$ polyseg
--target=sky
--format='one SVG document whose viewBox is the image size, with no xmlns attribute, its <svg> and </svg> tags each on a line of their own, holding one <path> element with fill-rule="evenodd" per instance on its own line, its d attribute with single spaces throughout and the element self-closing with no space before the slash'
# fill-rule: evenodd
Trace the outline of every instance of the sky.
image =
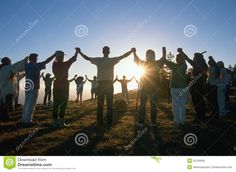
<svg viewBox="0 0 236 172">
<path fill-rule="evenodd" d="M 222 59 L 227 67 L 230 64 L 236 64 L 235 56 L 236 50 L 236 0 L 171 0 L 120 0 L 118 1 L 106 0 L 20 0 L 0 0 L 0 58 L 7 56 L 11 58 L 13 62 L 20 60 L 29 54 L 34 52 L 39 54 L 39 61 L 43 61 L 57 50 L 63 50 L 66 54 L 67 59 L 74 55 L 74 47 L 80 47 L 85 54 L 92 57 L 98 57 L 102 56 L 102 47 L 106 45 L 111 47 L 111 57 L 119 56 L 128 51 L 135 46 L 138 54 L 143 60 L 147 49 L 153 49 L 156 53 L 156 59 L 161 58 L 161 47 L 166 46 L 168 52 L 175 54 L 178 47 L 182 47 L 187 54 L 192 58 L 194 52 L 202 52 L 207 50 L 206 59 L 211 54 L 217 61 Z M 96 67 L 78 56 L 78 60 L 73 64 L 70 70 L 70 79 L 76 74 L 82 76 L 86 74 L 91 78 L 96 74 Z M 138 69 L 133 61 L 133 56 L 130 56 L 126 59 L 121 61 L 115 68 L 115 75 L 119 75 L 120 79 L 124 74 L 129 78 L 138 73 Z M 90 83 L 86 83 L 84 90 L 84 99 L 89 98 Z M 73 83 L 70 88 L 70 98 L 75 99 L 75 84 Z M 51 62 L 44 72 L 52 73 Z M 120 86 L 118 82 L 115 85 L 115 92 L 120 92 Z M 44 84 L 41 81 L 40 95 L 43 95 Z M 137 85 L 133 82 L 129 85 L 129 89 L 134 89 Z M 39 99 L 41 102 L 42 96 Z"/>
</svg>

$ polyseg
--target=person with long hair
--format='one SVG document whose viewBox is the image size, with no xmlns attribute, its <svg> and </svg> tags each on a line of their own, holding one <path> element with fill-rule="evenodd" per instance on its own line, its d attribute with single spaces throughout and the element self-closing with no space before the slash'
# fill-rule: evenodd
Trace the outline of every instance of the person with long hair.
<svg viewBox="0 0 236 172">
<path fill-rule="evenodd" d="M 203 55 L 206 52 L 202 53 L 194 53 L 194 55 L 193 60 L 188 57 L 183 51 L 180 47 L 178 50 L 179 53 L 183 55 L 186 61 L 193 67 L 190 92 L 191 97 L 196 113 L 195 119 L 199 120 L 203 123 L 206 119 L 206 103 L 205 99 L 206 91 L 206 82 L 207 76 L 206 74 L 208 69 L 208 65 L 207 65 Z"/>
<path fill-rule="evenodd" d="M 209 108 L 211 112 L 210 117 L 218 117 L 218 108 L 217 91 L 217 76 L 219 72 L 218 71 L 218 67 L 215 61 L 212 56 L 209 56 L 209 60 L 208 63 L 209 67 L 208 71 L 207 88 L 207 102 L 208 108 Z"/>
<path fill-rule="evenodd" d="M 172 110 L 174 118 L 174 124 L 178 125 L 182 125 L 185 124 L 186 103 L 188 89 L 186 89 L 187 85 L 187 74 L 186 76 L 187 66 L 183 54 L 179 53 L 176 57 L 176 63 L 169 61 L 165 58 L 164 62 L 167 67 L 172 71 L 170 84 L 172 99 Z"/>
</svg>

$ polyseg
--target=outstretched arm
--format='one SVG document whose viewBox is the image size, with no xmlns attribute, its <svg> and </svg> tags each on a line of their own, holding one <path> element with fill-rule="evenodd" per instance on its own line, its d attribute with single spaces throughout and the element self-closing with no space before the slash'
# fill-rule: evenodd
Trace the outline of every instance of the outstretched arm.
<svg viewBox="0 0 236 172">
<path fill-rule="evenodd" d="M 55 53 L 49 57 L 44 61 L 42 62 L 46 64 L 53 60 L 53 59 L 56 55 L 56 53 Z"/>
<path fill-rule="evenodd" d="M 83 53 L 82 52 L 80 48 L 78 48 L 78 52 L 85 60 L 89 60 L 89 61 L 93 58 L 89 57 Z"/>
<path fill-rule="evenodd" d="M 132 53 L 136 51 L 135 48 L 132 48 L 131 50 L 122 55 L 118 57 L 116 57 L 120 60 L 121 60 L 127 57 Z"/>
</svg>

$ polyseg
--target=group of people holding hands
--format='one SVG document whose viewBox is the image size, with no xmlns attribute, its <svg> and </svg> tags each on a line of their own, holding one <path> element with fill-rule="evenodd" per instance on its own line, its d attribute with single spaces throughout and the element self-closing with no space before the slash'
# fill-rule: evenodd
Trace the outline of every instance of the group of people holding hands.
<svg viewBox="0 0 236 172">
<path fill-rule="evenodd" d="M 146 105 L 148 99 L 150 99 L 151 127 L 157 127 L 157 111 L 158 93 L 160 86 L 160 71 L 165 64 L 172 72 L 170 87 L 171 88 L 173 120 L 176 125 L 185 125 L 186 103 L 187 96 L 189 92 L 196 112 L 196 118 L 204 122 L 207 118 L 206 111 L 208 104 L 211 111 L 211 117 L 222 117 L 226 115 L 227 111 L 226 107 L 228 98 L 227 94 L 231 79 L 222 61 L 216 62 L 210 55 L 208 65 L 205 60 L 202 53 L 195 53 L 193 59 L 190 59 L 181 48 L 177 48 L 176 62 L 169 61 L 166 57 L 166 48 L 162 47 L 162 57 L 156 61 L 155 51 L 150 49 L 146 51 L 145 61 L 138 57 L 135 48 L 118 57 L 109 57 L 110 51 L 110 47 L 106 46 L 102 49 L 103 57 L 90 57 L 83 53 L 80 48 L 75 48 L 75 53 L 69 60 L 64 60 L 64 51 L 57 51 L 44 61 L 38 63 L 38 54 L 33 53 L 19 62 L 12 64 L 10 58 L 6 57 L 1 59 L 0 74 L 0 95 L 1 101 L 0 116 L 0 120 L 5 120 L 9 119 L 9 112 L 16 97 L 19 91 L 20 72 L 24 71 L 26 85 L 31 83 L 31 87 L 25 89 L 25 101 L 22 116 L 22 123 L 25 125 L 32 125 L 34 111 L 36 106 L 40 84 L 40 77 L 42 77 L 45 83 L 45 89 L 44 104 L 51 101 L 51 92 L 53 96 L 52 127 L 66 128 L 65 117 L 65 113 L 69 98 L 69 85 L 73 80 L 76 84 L 76 88 L 77 96 L 76 101 L 82 103 L 82 99 L 83 87 L 86 81 L 91 82 L 91 95 L 92 99 L 97 98 L 97 126 L 103 125 L 104 115 L 104 102 L 106 97 L 107 112 L 106 117 L 108 126 L 113 126 L 113 83 L 116 81 L 121 82 L 123 97 L 129 103 L 127 84 L 134 78 L 127 80 L 125 76 L 120 81 L 117 76 L 114 80 L 114 66 L 123 59 L 133 54 L 135 63 L 143 68 L 145 72 L 138 81 L 141 86 L 139 90 L 140 99 L 137 126 L 145 126 Z M 93 64 L 97 66 L 97 75 L 92 80 L 88 79 L 87 74 L 85 77 L 75 75 L 75 77 L 69 80 L 68 77 L 69 69 L 76 60 L 78 55 Z M 44 76 L 44 73 L 40 74 L 41 70 L 45 69 L 47 64 L 53 60 L 52 68 L 53 78 L 49 73 Z M 189 84 L 187 77 L 187 61 L 192 67 L 192 78 Z"/>
</svg>

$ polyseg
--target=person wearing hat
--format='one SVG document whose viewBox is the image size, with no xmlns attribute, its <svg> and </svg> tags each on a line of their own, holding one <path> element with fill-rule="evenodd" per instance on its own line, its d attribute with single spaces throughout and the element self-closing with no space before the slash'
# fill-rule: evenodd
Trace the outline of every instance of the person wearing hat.
<svg viewBox="0 0 236 172">
<path fill-rule="evenodd" d="M 151 124 L 150 126 L 155 128 L 157 125 L 157 111 L 158 87 L 160 87 L 160 80 L 159 73 L 164 64 L 164 60 L 166 56 L 166 49 L 164 46 L 162 49 L 162 56 L 159 60 L 155 60 L 155 51 L 154 51 L 150 49 L 146 51 L 146 61 L 141 60 L 137 55 L 135 51 L 134 54 L 134 62 L 138 65 L 142 66 L 144 68 L 145 72 L 142 76 L 139 81 L 141 86 L 140 91 L 140 104 L 139 108 L 138 121 L 136 124 L 137 126 L 142 127 L 145 125 L 146 106 L 148 98 L 150 98 L 151 118 Z"/>
<path fill-rule="evenodd" d="M 195 53 L 192 61 L 186 54 L 185 54 L 181 48 L 180 49 L 179 47 L 178 52 L 184 56 L 186 61 L 193 67 L 191 84 L 190 93 L 191 97 L 196 113 L 195 119 L 199 120 L 203 123 L 206 119 L 206 103 L 205 99 L 206 91 L 206 83 L 208 67 L 202 53 Z"/>
<path fill-rule="evenodd" d="M 37 101 L 38 95 L 38 91 L 40 88 L 40 72 L 41 70 L 46 68 L 46 64 L 53 60 L 53 59 L 56 55 L 56 53 L 55 53 L 44 61 L 42 62 L 37 62 L 38 60 L 38 54 L 34 53 L 33 53 L 29 55 L 29 61 L 25 66 L 25 101 L 22 116 L 22 123 L 27 126 L 33 124 L 33 116 Z"/>
<path fill-rule="evenodd" d="M 75 48 L 75 52 L 74 56 L 67 61 L 64 61 L 64 55 L 65 55 L 63 51 L 57 51 L 56 54 L 56 58 L 52 66 L 52 70 L 55 77 L 55 80 L 53 84 L 53 117 L 52 126 L 54 127 L 58 127 L 63 128 L 68 126 L 65 122 L 65 112 L 69 98 L 69 88 L 68 73 L 69 69 L 71 66 L 77 59 L 79 48 Z"/>
<path fill-rule="evenodd" d="M 0 120 L 8 120 L 9 118 L 9 110 L 12 109 L 13 103 L 18 91 L 17 88 L 16 76 L 15 75 L 16 73 L 24 69 L 24 66 L 27 61 L 28 57 L 24 58 L 24 59 L 13 64 L 11 63 L 11 59 L 7 57 L 5 57 L 1 59 L 0 77 L 0 88 L 1 92 L 0 97 Z"/>
<path fill-rule="evenodd" d="M 75 81 L 76 85 L 76 90 L 77 96 L 75 102 L 78 102 L 79 99 L 80 102 L 80 106 L 82 103 L 83 89 L 85 82 L 86 84 L 87 79 L 86 78 L 84 82 L 84 77 L 80 76 L 76 77 L 78 76 L 76 74 L 73 80 Z"/>
<path fill-rule="evenodd" d="M 121 56 L 113 58 L 108 57 L 110 53 L 110 49 L 108 46 L 104 46 L 103 49 L 103 57 L 91 58 L 79 51 L 79 53 L 84 59 L 89 61 L 93 64 L 97 66 L 97 76 L 98 84 L 97 93 L 98 97 L 97 112 L 97 125 L 100 126 L 103 122 L 103 116 L 104 100 L 106 96 L 107 106 L 107 122 L 109 126 L 112 126 L 113 122 L 113 94 L 114 90 L 113 90 L 114 70 L 114 66 L 121 60 L 129 56 L 135 49 L 133 48 L 129 51 Z"/>
<path fill-rule="evenodd" d="M 50 101 L 51 103 L 51 92 L 52 82 L 54 81 L 55 77 L 51 77 L 53 78 L 49 77 L 52 75 L 49 73 L 47 73 L 45 77 L 44 75 L 44 71 L 41 75 L 44 81 L 45 85 L 45 93 L 43 102 L 45 106 L 46 104 L 47 106 L 47 99 L 49 104 Z"/>
</svg>

